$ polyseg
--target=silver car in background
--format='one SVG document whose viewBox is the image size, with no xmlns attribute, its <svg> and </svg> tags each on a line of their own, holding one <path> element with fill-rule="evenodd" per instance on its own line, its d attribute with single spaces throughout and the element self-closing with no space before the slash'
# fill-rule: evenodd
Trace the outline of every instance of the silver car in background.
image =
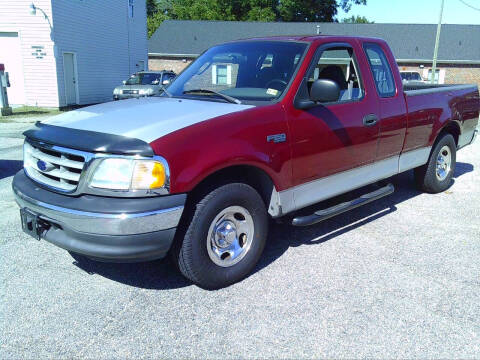
<svg viewBox="0 0 480 360">
<path fill-rule="evenodd" d="M 412 85 L 419 84 L 427 83 L 426 82 L 420 74 L 419 72 L 413 71 L 401 71 L 400 73 L 402 80 L 402 81 L 405 85 L 405 83 Z"/>
<path fill-rule="evenodd" d="M 163 90 L 163 88 L 167 86 L 172 82 L 176 75 L 173 71 L 164 70 L 159 72 L 147 71 L 140 72 L 133 74 L 127 81 L 123 81 L 123 85 L 115 88 L 113 92 L 113 99 L 118 100 L 130 98 L 135 98 L 147 96 L 152 96 L 160 94 Z"/>
</svg>

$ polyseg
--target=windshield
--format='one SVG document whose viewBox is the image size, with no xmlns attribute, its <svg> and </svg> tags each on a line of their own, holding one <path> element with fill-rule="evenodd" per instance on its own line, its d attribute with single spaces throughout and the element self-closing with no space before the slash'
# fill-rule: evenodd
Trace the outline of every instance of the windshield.
<svg viewBox="0 0 480 360">
<path fill-rule="evenodd" d="M 126 82 L 126 85 L 154 85 L 159 83 L 161 76 L 161 74 L 153 73 L 138 73 L 140 74 L 135 74 L 130 77 Z"/>
<path fill-rule="evenodd" d="M 223 99 L 214 92 L 226 95 L 242 101 L 272 101 L 281 97 L 293 76 L 307 47 L 306 43 L 273 41 L 250 41 L 232 43 L 216 46 L 208 50 L 196 60 L 183 72 L 178 76 L 168 89 L 172 96 L 195 98 L 208 98 Z"/>
</svg>

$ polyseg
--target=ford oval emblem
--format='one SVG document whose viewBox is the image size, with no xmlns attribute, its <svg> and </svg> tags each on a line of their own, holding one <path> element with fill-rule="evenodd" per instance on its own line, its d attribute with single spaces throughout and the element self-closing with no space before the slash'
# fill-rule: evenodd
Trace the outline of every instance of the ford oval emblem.
<svg viewBox="0 0 480 360">
<path fill-rule="evenodd" d="M 47 169 L 47 163 L 42 160 L 38 160 L 37 162 L 37 166 L 39 170 L 44 171 L 48 170 Z"/>
</svg>

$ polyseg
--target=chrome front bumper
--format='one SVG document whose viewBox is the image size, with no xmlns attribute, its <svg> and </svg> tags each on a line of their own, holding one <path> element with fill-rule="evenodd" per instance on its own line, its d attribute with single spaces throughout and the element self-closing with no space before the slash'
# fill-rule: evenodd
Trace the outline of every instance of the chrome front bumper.
<svg viewBox="0 0 480 360">
<path fill-rule="evenodd" d="M 122 262 L 143 261 L 161 258 L 167 254 L 173 241 L 177 226 L 182 216 L 186 195 L 184 194 L 143 198 L 112 198 L 88 195 L 76 197 L 55 193 L 41 187 L 26 176 L 23 169 L 15 175 L 12 185 L 16 201 L 21 209 L 25 209 L 36 216 L 46 225 L 39 237 L 64 249 L 93 258 L 105 261 Z"/>
<path fill-rule="evenodd" d="M 14 189 L 15 198 L 18 205 L 22 208 L 26 208 L 40 215 L 40 218 L 78 232 L 108 235 L 128 235 L 153 232 L 177 227 L 183 211 L 183 206 L 177 206 L 172 208 L 136 213 L 119 213 L 121 214 L 93 212 L 71 209 L 42 202 L 34 199 L 22 193 L 18 189 Z"/>
</svg>

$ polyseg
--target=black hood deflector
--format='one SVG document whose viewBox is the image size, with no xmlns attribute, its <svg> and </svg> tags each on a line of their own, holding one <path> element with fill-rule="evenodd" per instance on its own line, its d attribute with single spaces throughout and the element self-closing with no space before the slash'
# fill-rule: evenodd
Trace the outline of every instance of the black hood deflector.
<svg viewBox="0 0 480 360">
<path fill-rule="evenodd" d="M 154 152 L 148 143 L 142 140 L 118 135 L 69 128 L 45 124 L 37 122 L 34 127 L 22 133 L 28 138 L 36 141 L 78 150 L 97 153 L 104 153 L 126 155 L 154 156 Z"/>
</svg>

